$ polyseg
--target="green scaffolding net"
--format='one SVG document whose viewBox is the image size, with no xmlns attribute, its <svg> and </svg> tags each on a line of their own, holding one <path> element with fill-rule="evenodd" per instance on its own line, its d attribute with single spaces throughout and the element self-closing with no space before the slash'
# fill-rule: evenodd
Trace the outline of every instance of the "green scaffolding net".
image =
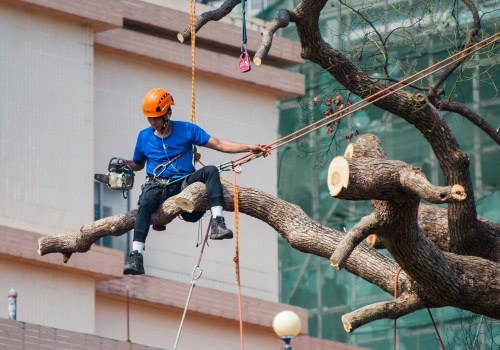
<svg viewBox="0 0 500 350">
<path fill-rule="evenodd" d="M 372 105 L 343 119 L 330 134 L 323 128 L 278 150 L 278 194 L 280 198 L 299 205 L 310 217 L 336 230 L 349 230 L 364 216 L 371 212 L 370 203 L 366 201 L 345 201 L 330 197 L 326 182 L 328 165 L 335 156 L 343 154 L 348 143 L 356 141 L 358 134 L 372 133 L 377 135 L 388 158 L 420 166 L 433 184 L 443 185 L 443 180 L 438 163 L 429 145 L 417 130 L 403 120 Z M 391 296 L 363 280 L 344 271 L 335 271 L 327 260 L 296 251 L 284 240 L 280 238 L 279 249 L 281 281 L 281 301 L 306 308 L 309 312 L 309 335 L 378 350 L 393 348 L 393 321 L 383 320 L 370 323 L 349 334 L 342 328 L 341 315 L 375 302 L 389 300 Z M 417 30 L 413 37 L 394 41 L 390 49 L 394 59 L 388 60 L 388 69 L 393 77 L 401 79 L 448 57 L 458 50 L 451 52 L 449 42 L 463 40 L 451 27 L 456 22 L 465 29 L 470 25 L 467 12 L 455 2 L 432 2 L 418 2 L 422 7 L 412 9 L 411 16 L 423 18 L 425 11 L 433 11 L 432 23 L 427 23 L 428 30 Z M 470 159 L 470 170 L 473 181 L 478 214 L 492 221 L 500 222 L 500 147 L 469 121 L 454 114 L 441 113 Z M 500 100 L 497 89 L 500 84 L 497 47 L 472 58 L 467 67 L 451 77 L 444 88 L 456 100 L 464 103 L 493 126 L 500 126 Z M 279 102 L 279 136 L 283 137 L 323 117 L 328 107 L 324 104 L 328 97 L 342 96 L 345 102 L 349 97 L 355 103 L 357 99 L 335 83 L 329 74 L 314 64 L 308 62 L 290 69 L 306 76 L 306 96 Z M 372 76 L 380 79 L 383 75 L 381 53 L 365 39 L 372 32 L 360 19 L 359 15 L 333 1 L 321 17 L 320 27 L 325 39 L 347 53 Z M 470 349 L 475 341 L 478 349 L 500 349 L 500 322 L 453 308 L 431 309 L 447 349 Z M 426 309 L 398 319 L 397 349 L 416 350 L 438 349 L 439 345 L 431 320 Z M 405 1 L 372 1 L 355 1 L 348 4 L 364 4 L 362 13 L 371 18 L 381 31 L 392 23 L 403 23 L 406 12 L 401 9 L 416 2 Z M 480 1 L 475 4 L 481 9 L 484 38 L 499 31 L 495 23 L 500 15 L 500 1 Z M 261 13 L 263 18 L 271 19 L 280 7 L 293 8 L 299 1 L 275 1 Z M 297 34 L 292 25 L 282 30 L 281 35 L 297 41 Z M 430 81 L 425 80 L 418 84 L 423 87 Z"/>
</svg>

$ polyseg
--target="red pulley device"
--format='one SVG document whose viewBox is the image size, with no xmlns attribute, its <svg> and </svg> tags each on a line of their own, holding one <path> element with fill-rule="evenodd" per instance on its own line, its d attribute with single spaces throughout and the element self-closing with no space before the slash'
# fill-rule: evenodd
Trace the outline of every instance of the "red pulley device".
<svg viewBox="0 0 500 350">
<path fill-rule="evenodd" d="M 242 52 L 239 58 L 238 69 L 238 71 L 242 73 L 249 72 L 251 69 L 250 57 L 246 51 Z"/>
</svg>

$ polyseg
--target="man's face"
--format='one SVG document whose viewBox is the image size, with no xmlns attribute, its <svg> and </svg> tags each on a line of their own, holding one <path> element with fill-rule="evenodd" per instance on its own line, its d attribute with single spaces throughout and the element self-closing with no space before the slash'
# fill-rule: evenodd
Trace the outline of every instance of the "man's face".
<svg viewBox="0 0 500 350">
<path fill-rule="evenodd" d="M 163 119 L 160 115 L 160 117 L 149 117 L 147 118 L 150 125 L 152 125 L 155 131 L 161 132 L 163 127 L 164 127 L 164 120 L 168 122 L 171 116 L 172 112 L 170 111 L 163 115 Z"/>
<path fill-rule="evenodd" d="M 162 118 L 160 117 L 148 117 L 148 121 L 153 127 L 155 131 L 161 131 L 162 128 L 164 123 Z"/>
</svg>

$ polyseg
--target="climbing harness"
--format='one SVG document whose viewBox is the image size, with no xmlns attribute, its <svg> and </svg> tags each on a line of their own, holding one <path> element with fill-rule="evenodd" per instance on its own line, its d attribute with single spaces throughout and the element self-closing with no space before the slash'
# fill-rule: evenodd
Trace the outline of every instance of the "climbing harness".
<svg viewBox="0 0 500 350">
<path fill-rule="evenodd" d="M 239 58 L 238 67 L 238 71 L 242 73 L 249 72 L 251 68 L 250 58 L 247 51 L 247 42 L 246 19 L 245 0 L 242 0 L 242 35 L 241 54 Z"/>
<path fill-rule="evenodd" d="M 208 236 L 212 221 L 212 218 L 211 218 L 207 228 L 207 231 L 203 243 L 200 253 L 198 261 L 196 265 L 193 269 L 192 274 L 191 286 L 188 295 L 181 321 L 178 331 L 173 349 L 176 350 L 182 329 L 185 318 L 193 290 L 195 286 L 197 280 L 202 276 L 203 270 L 200 266 L 205 246 L 207 243 Z"/>
</svg>

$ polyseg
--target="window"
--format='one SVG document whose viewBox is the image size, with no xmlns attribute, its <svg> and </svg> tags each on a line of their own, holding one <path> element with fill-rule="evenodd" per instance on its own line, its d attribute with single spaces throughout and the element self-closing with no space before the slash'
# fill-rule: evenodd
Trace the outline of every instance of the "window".
<svg viewBox="0 0 500 350">
<path fill-rule="evenodd" d="M 129 211 L 131 207 L 130 198 L 124 198 L 122 191 L 112 190 L 102 183 L 94 183 L 94 219 L 97 220 Z M 105 236 L 95 243 L 98 245 L 103 246 L 124 251 L 126 257 L 130 251 L 132 237 L 130 231 L 120 236 Z"/>
</svg>

